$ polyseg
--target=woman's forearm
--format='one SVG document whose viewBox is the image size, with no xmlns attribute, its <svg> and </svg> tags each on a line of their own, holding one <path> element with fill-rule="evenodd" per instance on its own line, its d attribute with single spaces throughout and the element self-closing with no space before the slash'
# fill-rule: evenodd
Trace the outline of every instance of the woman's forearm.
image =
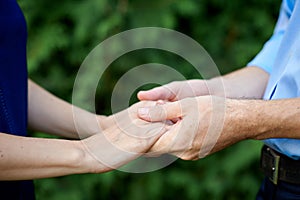
<svg viewBox="0 0 300 200">
<path fill-rule="evenodd" d="M 28 82 L 28 122 L 29 128 L 33 130 L 52 134 L 69 138 L 85 138 L 94 134 L 101 131 L 104 127 L 99 128 L 98 123 L 104 125 L 105 116 L 98 116 L 72 105 L 53 95 L 36 84 L 30 80 Z"/>
<path fill-rule="evenodd" d="M 137 117 L 137 108 L 144 106 L 153 106 L 156 102 L 140 102 L 126 109 L 109 118 L 109 124 L 105 124 L 108 126 L 102 133 L 98 133 L 81 140 L 73 140 L 33 138 L 9 135 L 4 133 L 0 133 L 0 180 L 21 180 L 60 176 L 72 174 L 87 173 L 100 173 L 115 169 L 135 159 L 144 153 L 148 151 L 151 146 L 167 131 L 168 125 L 160 122 L 154 123 L 145 122 Z"/>
<path fill-rule="evenodd" d="M 9 135 L 4 133 L 0 133 L 0 180 L 19 180 L 43 178 L 59 176 L 71 174 L 85 173 L 89 171 L 85 166 L 85 153 L 82 148 L 79 141 L 73 141 L 54 139 L 31 138 Z"/>
</svg>

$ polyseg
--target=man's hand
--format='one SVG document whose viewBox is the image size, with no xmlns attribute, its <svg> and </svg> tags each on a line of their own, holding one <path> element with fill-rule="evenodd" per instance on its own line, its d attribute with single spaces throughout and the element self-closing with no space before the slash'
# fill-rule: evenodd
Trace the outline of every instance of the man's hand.
<svg viewBox="0 0 300 200">
<path fill-rule="evenodd" d="M 153 107 L 147 107 L 139 108 L 138 116 L 145 120 L 153 122 L 176 119 L 178 119 L 165 134 L 161 136 L 155 144 L 149 151 L 154 155 L 158 155 L 166 153 L 172 154 L 185 160 L 195 160 L 222 149 L 234 143 L 247 138 L 242 129 L 238 130 L 240 134 L 234 134 L 237 133 L 238 118 L 239 113 L 234 109 L 233 102 L 238 102 L 235 100 L 231 100 L 220 97 L 208 96 L 204 96 L 200 97 L 188 98 L 174 102 L 168 102 L 163 105 L 157 105 Z"/>
<path fill-rule="evenodd" d="M 237 99 L 261 99 L 264 93 L 265 88 L 267 84 L 269 76 L 268 73 L 261 69 L 253 66 L 254 67 L 246 67 L 223 76 L 217 77 L 207 80 L 197 80 L 177 81 L 146 91 L 142 91 L 138 93 L 138 98 L 141 100 L 150 100 L 154 101 L 158 100 L 173 101 L 180 100 L 189 97 L 194 97 L 199 96 L 210 95 L 230 98 Z"/>
<path fill-rule="evenodd" d="M 150 100 L 154 101 L 158 100 L 173 101 L 180 100 L 189 97 L 193 97 L 198 96 L 205 95 L 209 94 L 209 89 L 207 85 L 207 81 L 203 80 L 190 80 L 186 81 L 177 81 L 158 87 L 152 89 L 147 91 L 139 91 L 138 96 L 139 100 Z"/>
<path fill-rule="evenodd" d="M 102 133 L 96 134 L 82 141 L 82 144 L 88 156 L 87 156 L 90 169 L 91 172 L 103 172 L 103 166 L 107 170 L 115 169 L 131 161 L 147 152 L 159 138 L 161 136 L 167 131 L 168 127 L 165 123 L 159 122 L 151 123 L 138 118 L 137 115 L 137 111 L 138 107 L 147 107 L 155 106 L 157 102 L 152 102 L 140 102 L 123 111 L 120 112 L 107 118 L 110 124 Z"/>
</svg>

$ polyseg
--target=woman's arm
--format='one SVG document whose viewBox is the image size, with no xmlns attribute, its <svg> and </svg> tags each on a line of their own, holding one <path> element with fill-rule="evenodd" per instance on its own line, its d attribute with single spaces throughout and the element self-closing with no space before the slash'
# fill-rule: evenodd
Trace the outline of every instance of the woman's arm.
<svg viewBox="0 0 300 200">
<path fill-rule="evenodd" d="M 166 130 L 166 125 L 162 123 L 152 123 L 146 122 L 137 118 L 137 107 L 155 105 L 154 102 L 141 102 L 111 117 L 112 126 L 99 133 L 82 140 L 72 140 L 33 138 L 9 135 L 4 133 L 0 133 L 0 180 L 19 180 L 43 178 L 83 173 L 100 173 L 115 169 L 125 164 L 138 157 L 149 150 L 158 139 Z M 49 120 L 54 126 L 59 128 L 52 129 L 48 124 L 45 129 L 41 124 L 39 127 L 44 130 L 59 130 L 60 127 L 64 127 L 62 123 L 56 126 L 54 118 Z M 58 117 L 64 120 L 64 123 L 71 121 L 70 119 Z M 47 119 L 45 114 L 44 119 L 43 123 L 47 124 Z M 54 112 L 50 115 L 59 114 L 58 110 Z M 67 124 L 66 127 L 72 127 Z M 72 128 L 66 130 L 72 130 Z"/>
<path fill-rule="evenodd" d="M 70 141 L 66 140 L 50 139 L 33 138 L 9 135 L 8 134 L 0 133 L 0 180 L 20 180 L 41 178 L 59 176 L 63 175 L 88 172 L 88 170 L 85 165 L 85 160 L 86 154 L 81 146 L 80 142 Z"/>
<path fill-rule="evenodd" d="M 28 124 L 29 128 L 33 130 L 52 134 L 68 138 L 85 138 L 94 134 L 100 132 L 109 126 L 109 121 L 107 117 L 93 114 L 70 104 L 55 96 L 50 93 L 42 88 L 32 81 L 28 79 Z M 76 119 L 74 115 L 76 111 Z M 78 131 L 81 131 L 79 136 Z"/>
</svg>

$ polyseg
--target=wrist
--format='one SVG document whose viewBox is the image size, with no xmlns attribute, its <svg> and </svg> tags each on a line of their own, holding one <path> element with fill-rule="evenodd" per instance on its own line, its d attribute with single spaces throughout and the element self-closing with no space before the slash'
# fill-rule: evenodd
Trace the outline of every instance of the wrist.
<svg viewBox="0 0 300 200">
<path fill-rule="evenodd" d="M 72 144 L 70 145 L 72 149 L 71 152 L 68 156 L 69 159 L 68 164 L 71 169 L 70 171 L 73 171 L 69 174 L 75 174 L 88 173 L 89 171 L 89 166 L 87 160 L 87 153 L 83 144 L 81 140 L 78 140 L 74 141 L 68 141 Z"/>
<path fill-rule="evenodd" d="M 100 168 L 99 163 L 92 155 L 92 154 L 87 146 L 87 140 L 89 140 L 89 138 L 86 139 L 77 141 L 74 141 L 75 146 L 76 150 L 75 149 L 76 158 L 73 167 L 78 174 L 85 173 L 98 173 Z"/>
<path fill-rule="evenodd" d="M 209 86 L 209 81 L 211 80 L 194 79 L 190 80 L 187 81 L 187 82 L 190 88 L 187 88 L 187 90 L 189 90 L 191 89 L 193 93 L 194 94 L 189 97 L 194 97 L 201 96 L 210 95 Z"/>
<path fill-rule="evenodd" d="M 217 77 L 207 80 L 207 83 L 206 81 L 208 93 L 210 95 L 224 97 L 229 97 L 228 90 L 227 92 L 225 85 L 226 85 L 226 81 L 222 76 L 218 76 L 220 77 Z"/>
<path fill-rule="evenodd" d="M 80 159 L 75 166 L 80 172 L 81 173 L 101 173 L 106 172 L 111 170 L 113 169 L 109 167 L 109 164 L 106 164 L 99 160 L 100 159 L 105 155 L 103 154 L 110 153 L 109 150 L 105 149 L 103 143 L 104 142 L 103 137 L 107 137 L 102 134 L 98 134 L 80 141 L 76 141 L 76 147 L 80 153 L 79 154 L 78 158 L 80 158 Z M 97 157 L 97 156 L 101 156 L 102 157 Z"/>
</svg>

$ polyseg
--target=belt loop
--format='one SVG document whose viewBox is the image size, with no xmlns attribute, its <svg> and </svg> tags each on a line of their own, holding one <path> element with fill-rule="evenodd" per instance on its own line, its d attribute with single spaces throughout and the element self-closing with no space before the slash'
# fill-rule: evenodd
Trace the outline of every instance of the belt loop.
<svg viewBox="0 0 300 200">
<path fill-rule="evenodd" d="M 280 156 L 276 154 L 273 150 L 268 147 L 267 148 L 266 150 L 272 155 L 274 159 L 272 169 L 271 168 L 272 172 L 272 177 L 270 177 L 271 182 L 273 182 L 273 184 L 277 185 L 278 181 L 279 172 L 279 168 Z"/>
</svg>

